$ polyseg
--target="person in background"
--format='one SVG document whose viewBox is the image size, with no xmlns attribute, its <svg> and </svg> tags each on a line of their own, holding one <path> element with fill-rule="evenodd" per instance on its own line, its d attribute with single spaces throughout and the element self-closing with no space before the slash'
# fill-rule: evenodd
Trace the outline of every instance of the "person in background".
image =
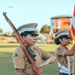
<svg viewBox="0 0 75 75">
<path fill-rule="evenodd" d="M 73 65 L 73 57 L 72 57 L 75 53 L 75 43 L 73 46 L 70 50 L 66 47 L 70 44 L 71 39 L 70 41 L 71 37 L 70 34 L 70 30 L 68 29 L 63 29 L 65 30 L 61 30 L 56 33 L 55 32 L 55 36 L 58 38 L 55 38 L 54 42 L 56 42 L 54 43 L 60 46 L 56 49 L 55 53 L 57 58 L 57 61 L 59 69 L 59 75 L 72 75 Z"/>
<path fill-rule="evenodd" d="M 18 28 L 18 32 L 19 30 L 21 35 L 25 41 L 26 50 L 28 48 L 34 55 L 34 59 L 36 60 L 34 60 L 36 64 L 36 66 L 38 66 L 41 70 L 42 72 L 42 69 L 41 68 L 45 65 L 49 64 L 51 62 L 55 62 L 56 61 L 56 57 L 49 53 L 48 53 L 45 51 L 36 46 L 34 46 L 37 40 L 38 33 L 37 35 L 36 30 L 36 28 L 38 24 L 36 23 L 31 23 L 23 25 Z M 13 57 L 12 55 L 13 61 L 15 72 L 16 75 L 37 75 L 33 72 L 32 68 L 32 65 L 24 53 L 21 47 L 22 46 L 17 47 L 13 53 Z"/>
</svg>

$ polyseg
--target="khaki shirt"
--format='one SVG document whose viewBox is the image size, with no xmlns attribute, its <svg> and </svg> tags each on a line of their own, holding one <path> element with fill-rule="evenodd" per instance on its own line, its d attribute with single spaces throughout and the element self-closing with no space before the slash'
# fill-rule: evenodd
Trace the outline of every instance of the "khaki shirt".
<svg viewBox="0 0 75 75">
<path fill-rule="evenodd" d="M 32 64 L 29 63 L 26 56 L 25 55 L 21 47 L 19 47 L 14 51 L 13 56 L 13 58 L 14 68 L 18 68 L 25 69 L 25 74 L 28 75 L 35 75 L 32 69 Z M 52 55 L 51 54 L 46 52 L 39 48 L 35 46 L 32 46 L 31 49 L 32 50 L 34 54 L 36 54 L 35 58 L 36 60 L 35 62 L 37 67 L 38 66 L 42 63 L 42 60 L 45 60 L 51 57 Z"/>
<path fill-rule="evenodd" d="M 68 68 L 68 65 L 67 56 L 65 56 L 65 52 L 69 49 L 68 48 L 64 49 L 66 48 L 60 47 L 58 49 L 57 47 L 55 54 L 56 54 L 57 60 L 60 64 L 66 66 L 64 67 Z M 72 73 L 72 68 L 73 60 L 72 56 L 69 56 L 70 60 L 70 69 Z"/>
</svg>

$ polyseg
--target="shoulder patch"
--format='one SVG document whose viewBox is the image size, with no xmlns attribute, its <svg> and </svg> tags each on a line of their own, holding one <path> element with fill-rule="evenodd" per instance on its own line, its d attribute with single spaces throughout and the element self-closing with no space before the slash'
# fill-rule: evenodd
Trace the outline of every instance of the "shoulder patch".
<svg viewBox="0 0 75 75">
<path fill-rule="evenodd" d="M 15 52 L 14 57 L 18 57 L 18 54 L 16 53 Z"/>
<path fill-rule="evenodd" d="M 57 48 L 58 51 L 62 50 L 60 49 L 62 48 Z"/>
</svg>

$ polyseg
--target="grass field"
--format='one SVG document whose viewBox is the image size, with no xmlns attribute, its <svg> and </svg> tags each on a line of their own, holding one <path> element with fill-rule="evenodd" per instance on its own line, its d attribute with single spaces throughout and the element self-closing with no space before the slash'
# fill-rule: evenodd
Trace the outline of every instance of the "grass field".
<svg viewBox="0 0 75 75">
<path fill-rule="evenodd" d="M 14 50 L 18 45 L 19 47 L 19 44 L 15 43 L 7 43 L 3 44 L 5 43 L 0 43 L 0 75 L 15 75 L 15 73 L 12 60 L 12 54 Z M 43 67 L 43 75 L 58 75 L 58 69 L 56 61 L 55 63 L 50 64 Z M 55 53 L 54 52 L 56 48 L 57 47 L 59 47 L 57 45 L 53 44 L 35 44 L 35 45 L 40 47 L 40 48 L 45 50 L 46 51 L 54 55 Z M 67 46 L 70 48 L 73 46 L 71 45 Z"/>
</svg>

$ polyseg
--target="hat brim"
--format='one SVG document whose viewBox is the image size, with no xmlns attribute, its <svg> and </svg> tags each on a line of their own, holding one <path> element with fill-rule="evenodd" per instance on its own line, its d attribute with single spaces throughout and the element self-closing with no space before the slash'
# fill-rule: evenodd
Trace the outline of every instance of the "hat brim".
<svg viewBox="0 0 75 75">
<path fill-rule="evenodd" d="M 62 35 L 58 38 L 63 38 L 70 39 L 72 37 L 68 35 Z"/>
</svg>

